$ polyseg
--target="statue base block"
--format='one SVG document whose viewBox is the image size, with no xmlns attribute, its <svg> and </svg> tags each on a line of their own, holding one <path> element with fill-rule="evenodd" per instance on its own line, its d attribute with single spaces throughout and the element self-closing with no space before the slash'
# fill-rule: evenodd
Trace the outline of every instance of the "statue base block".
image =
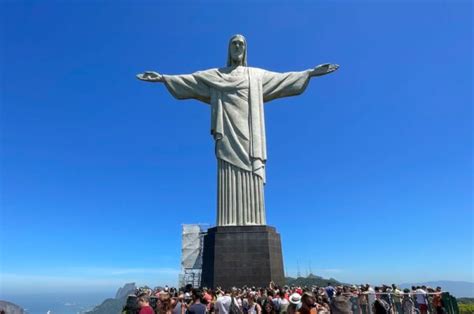
<svg viewBox="0 0 474 314">
<path fill-rule="evenodd" d="M 272 279 L 276 284 L 283 285 L 284 281 L 283 261 L 280 236 L 274 227 L 266 226 L 224 226 L 218 227 L 210 228 L 204 238 L 204 246 L 201 285 L 207 287 L 213 288 L 218 287 L 226 288 L 248 286 L 265 287 Z"/>
</svg>

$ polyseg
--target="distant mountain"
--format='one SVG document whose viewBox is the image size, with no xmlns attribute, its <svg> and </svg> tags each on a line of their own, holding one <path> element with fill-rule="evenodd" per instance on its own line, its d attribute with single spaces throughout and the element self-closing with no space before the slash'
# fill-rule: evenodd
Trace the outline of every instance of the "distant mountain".
<svg viewBox="0 0 474 314">
<path fill-rule="evenodd" d="M 474 282 L 458 281 L 432 281 L 430 282 L 406 283 L 399 285 L 403 288 L 409 288 L 412 286 L 421 286 L 426 285 L 424 286 L 435 288 L 438 286 L 442 287 L 443 291 L 447 291 L 457 298 L 474 298 Z"/>
<path fill-rule="evenodd" d="M 329 283 L 334 286 L 337 285 L 341 285 L 342 283 L 333 278 L 327 279 L 324 278 L 313 274 L 310 274 L 306 277 L 297 277 L 299 278 L 287 277 L 286 276 L 285 281 L 288 286 L 302 286 L 300 287 L 307 286 L 307 287 L 316 286 L 325 287 Z"/>
<path fill-rule="evenodd" d="M 19 306 L 13 303 L 5 301 L 0 300 L 0 310 L 2 310 L 9 314 L 25 314 L 25 311 Z"/>
<path fill-rule="evenodd" d="M 86 314 L 119 314 L 123 311 L 122 310 L 126 303 L 126 297 L 121 299 L 117 299 L 113 298 L 107 299 L 97 306 L 92 310 L 85 313 Z"/>
<path fill-rule="evenodd" d="M 134 293 L 137 288 L 135 283 L 126 283 L 123 287 L 119 288 L 116 294 L 115 299 L 121 299 L 128 296 L 129 294 Z"/>
<path fill-rule="evenodd" d="M 111 298 L 107 299 L 90 311 L 86 312 L 86 314 L 120 314 L 123 308 L 126 303 L 127 297 L 129 294 L 134 293 L 137 287 L 136 287 L 135 283 L 126 283 L 123 287 L 119 288 L 116 294 L 115 298 Z"/>
</svg>

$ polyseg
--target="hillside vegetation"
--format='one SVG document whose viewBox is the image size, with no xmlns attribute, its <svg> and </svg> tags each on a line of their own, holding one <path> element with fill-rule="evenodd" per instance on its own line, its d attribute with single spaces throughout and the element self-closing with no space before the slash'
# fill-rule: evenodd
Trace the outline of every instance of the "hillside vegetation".
<svg viewBox="0 0 474 314">
<path fill-rule="evenodd" d="M 339 285 L 343 284 L 342 283 L 333 278 L 327 279 L 324 278 L 313 274 L 311 274 L 306 277 L 297 277 L 299 278 L 287 277 L 286 276 L 285 281 L 288 286 L 298 286 L 305 287 L 303 286 L 309 287 L 314 286 L 325 287 L 329 283 L 334 286 Z"/>
<path fill-rule="evenodd" d="M 474 313 L 474 298 L 459 298 L 458 300 L 457 298 L 459 310 L 460 314 L 470 314 Z"/>
</svg>

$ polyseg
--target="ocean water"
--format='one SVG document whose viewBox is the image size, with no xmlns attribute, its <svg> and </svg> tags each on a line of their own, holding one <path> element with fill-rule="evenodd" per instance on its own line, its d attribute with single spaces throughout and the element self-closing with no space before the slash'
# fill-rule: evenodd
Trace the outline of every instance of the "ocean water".
<svg viewBox="0 0 474 314">
<path fill-rule="evenodd" d="M 100 293 L 63 294 L 59 293 L 57 294 L 39 294 L 17 295 L 0 295 L 0 299 L 14 303 L 22 307 L 29 314 L 80 314 L 92 309 L 96 306 L 102 303 L 106 299 L 114 296 L 110 294 Z"/>
</svg>

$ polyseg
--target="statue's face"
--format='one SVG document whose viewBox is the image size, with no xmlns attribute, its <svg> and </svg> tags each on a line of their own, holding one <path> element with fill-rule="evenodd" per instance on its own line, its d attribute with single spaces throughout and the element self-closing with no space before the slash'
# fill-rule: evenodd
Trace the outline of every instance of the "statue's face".
<svg viewBox="0 0 474 314">
<path fill-rule="evenodd" d="M 237 64 L 241 64 L 243 60 L 244 56 L 245 50 L 246 49 L 244 39 L 240 37 L 237 37 L 232 40 L 230 47 L 230 51 L 232 60 Z"/>
</svg>

